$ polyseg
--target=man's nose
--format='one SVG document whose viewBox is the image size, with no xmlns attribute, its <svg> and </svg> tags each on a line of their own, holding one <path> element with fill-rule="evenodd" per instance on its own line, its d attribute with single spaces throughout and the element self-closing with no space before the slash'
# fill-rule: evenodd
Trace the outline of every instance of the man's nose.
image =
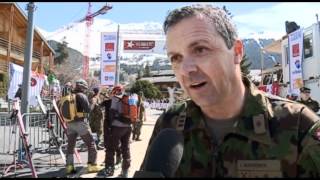
<svg viewBox="0 0 320 180">
<path fill-rule="evenodd" d="M 194 58 L 188 58 L 190 57 L 186 58 L 182 61 L 181 72 L 183 75 L 188 76 L 191 74 L 189 73 L 196 72 L 198 69 L 197 65 L 193 59 Z"/>
</svg>

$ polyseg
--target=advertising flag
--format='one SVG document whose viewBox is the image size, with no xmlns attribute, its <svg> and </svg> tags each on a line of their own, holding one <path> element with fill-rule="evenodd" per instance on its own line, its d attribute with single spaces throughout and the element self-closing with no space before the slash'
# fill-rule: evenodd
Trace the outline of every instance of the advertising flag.
<svg viewBox="0 0 320 180">
<path fill-rule="evenodd" d="M 289 34 L 288 42 L 289 46 L 289 54 L 290 74 L 289 72 L 290 78 L 290 87 L 291 93 L 294 93 L 299 94 L 299 90 L 303 85 L 302 70 L 303 50 L 303 33 L 302 29 L 299 29 Z"/>
<path fill-rule="evenodd" d="M 115 82 L 116 69 L 117 47 L 117 33 L 115 32 L 105 32 L 101 33 L 101 61 L 100 68 L 101 72 L 100 79 L 101 85 L 106 86 L 104 85 L 110 86 L 114 86 Z"/>
</svg>

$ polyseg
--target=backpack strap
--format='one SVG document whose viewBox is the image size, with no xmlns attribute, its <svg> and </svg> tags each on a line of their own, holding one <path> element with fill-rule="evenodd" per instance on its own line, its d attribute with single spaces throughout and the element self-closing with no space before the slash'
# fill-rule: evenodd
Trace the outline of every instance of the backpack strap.
<svg viewBox="0 0 320 180">
<path fill-rule="evenodd" d="M 183 131 L 184 129 L 186 119 L 187 115 L 186 117 L 187 102 L 186 101 L 182 104 L 183 108 L 182 106 L 183 109 L 180 112 L 177 119 L 176 130 L 179 131 Z"/>
<path fill-rule="evenodd" d="M 84 112 L 78 112 L 77 107 L 76 94 L 71 94 L 71 97 L 74 102 L 75 109 L 74 107 L 75 111 L 75 113 L 76 117 L 80 117 L 80 118 L 84 117 Z"/>
</svg>

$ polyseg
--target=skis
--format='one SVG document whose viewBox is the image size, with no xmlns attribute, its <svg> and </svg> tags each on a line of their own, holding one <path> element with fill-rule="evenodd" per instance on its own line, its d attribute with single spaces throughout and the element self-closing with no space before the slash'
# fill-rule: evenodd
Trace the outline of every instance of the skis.
<svg viewBox="0 0 320 180">
<path fill-rule="evenodd" d="M 54 110 L 55 111 L 57 116 L 64 131 L 64 134 L 67 135 L 67 127 L 66 123 L 61 115 L 59 110 L 55 99 L 53 98 L 52 102 Z M 78 160 L 79 163 L 82 163 L 80 155 L 77 149 L 75 147 L 74 151 L 75 155 Z"/>
<path fill-rule="evenodd" d="M 54 145 L 58 150 L 64 163 L 66 163 L 66 158 L 64 153 L 62 149 L 62 140 L 61 138 L 57 136 L 56 132 L 54 131 L 54 127 L 53 127 L 50 115 L 50 111 L 48 110 L 47 109 L 43 103 L 43 102 L 40 96 L 38 94 L 36 97 L 38 102 L 40 106 L 40 108 L 45 116 L 45 118 L 47 121 L 47 125 L 49 136 L 49 146 Z"/>
</svg>

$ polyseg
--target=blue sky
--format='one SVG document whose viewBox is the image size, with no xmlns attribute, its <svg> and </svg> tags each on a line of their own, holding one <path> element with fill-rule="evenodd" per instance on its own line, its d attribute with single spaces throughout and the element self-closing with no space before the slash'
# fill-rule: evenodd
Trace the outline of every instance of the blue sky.
<svg viewBox="0 0 320 180">
<path fill-rule="evenodd" d="M 181 6 L 191 4 L 190 2 L 184 2 L 180 3 L 172 2 L 144 2 L 140 3 L 134 2 L 112 2 L 107 4 L 113 5 L 113 9 L 104 15 L 100 15 L 99 18 L 109 19 L 115 22 L 120 23 L 134 23 L 147 22 L 149 21 L 162 23 L 168 11 Z M 84 2 L 35 2 L 37 8 L 34 15 L 34 21 L 35 25 L 47 31 L 53 31 L 67 24 L 78 20 L 85 16 L 88 7 L 88 3 Z M 258 9 L 265 8 L 270 8 L 278 3 L 255 3 L 243 2 L 241 3 L 211 3 L 222 7 L 222 5 L 226 5 L 229 10 L 236 16 L 248 13 Z M 102 3 L 92 2 L 92 12 L 94 12 L 103 6 L 106 3 Z M 25 12 L 27 15 L 26 8 L 27 2 L 19 3 L 18 4 Z"/>
</svg>

